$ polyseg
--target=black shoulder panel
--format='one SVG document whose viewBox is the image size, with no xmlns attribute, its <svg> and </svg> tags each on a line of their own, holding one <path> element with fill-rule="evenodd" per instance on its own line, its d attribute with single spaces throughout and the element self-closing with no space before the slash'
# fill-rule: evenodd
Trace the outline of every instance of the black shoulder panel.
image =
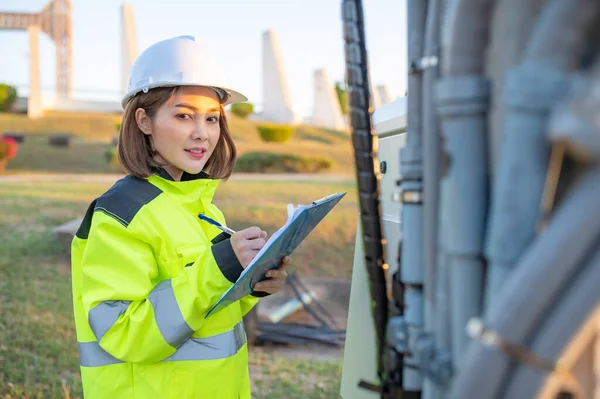
<svg viewBox="0 0 600 399">
<path fill-rule="evenodd" d="M 94 211 L 100 211 L 112 217 L 127 227 L 139 210 L 158 196 L 162 191 L 152 184 L 145 180 L 138 179 L 132 176 L 128 175 L 115 183 L 110 189 L 91 204 L 87 211 L 83 221 L 76 234 L 78 238 L 87 239 Z"/>
<path fill-rule="evenodd" d="M 138 179 L 129 175 L 120 180 L 96 201 L 95 210 L 102 211 L 116 219 L 127 227 L 139 210 L 158 196 L 162 191 L 152 184 L 145 180 Z"/>
<path fill-rule="evenodd" d="M 90 205 L 87 210 L 85 215 L 76 233 L 76 236 L 81 239 L 87 239 L 89 234 L 93 214 L 96 203 L 95 199 Z"/>
</svg>

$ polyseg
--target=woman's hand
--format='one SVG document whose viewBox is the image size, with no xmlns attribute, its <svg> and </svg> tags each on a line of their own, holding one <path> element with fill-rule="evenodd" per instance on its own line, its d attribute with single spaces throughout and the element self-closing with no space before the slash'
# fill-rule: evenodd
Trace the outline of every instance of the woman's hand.
<svg viewBox="0 0 600 399">
<path fill-rule="evenodd" d="M 265 292 L 270 294 L 274 294 L 280 291 L 287 277 L 287 273 L 285 270 L 286 266 L 291 263 L 291 259 L 289 256 L 285 256 L 282 260 L 281 266 L 279 268 L 268 271 L 266 274 L 267 279 L 259 282 L 254 285 L 253 290 L 258 291 Z"/>
<path fill-rule="evenodd" d="M 266 243 L 265 239 L 268 233 L 255 226 L 236 232 L 230 239 L 233 250 L 240 263 L 244 269 L 249 265 L 256 255 L 263 247 Z"/>
</svg>

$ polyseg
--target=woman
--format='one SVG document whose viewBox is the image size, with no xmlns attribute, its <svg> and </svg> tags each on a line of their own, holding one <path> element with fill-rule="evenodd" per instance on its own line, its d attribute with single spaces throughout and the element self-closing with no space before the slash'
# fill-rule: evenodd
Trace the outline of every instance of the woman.
<svg viewBox="0 0 600 399">
<path fill-rule="evenodd" d="M 247 100 L 243 95 L 226 88 L 219 68 L 192 37 L 179 37 L 156 43 L 141 54 L 132 67 L 129 91 L 123 100 L 124 113 L 119 142 L 119 157 L 128 174 L 91 204 L 72 244 L 72 272 L 75 319 L 85 399 L 154 398 L 250 398 L 247 350 L 242 318 L 262 296 L 278 292 L 286 277 L 285 267 L 290 261 L 289 257 L 283 258 L 281 268 L 269 272 L 267 279 L 254 285 L 255 292 L 206 319 L 206 312 L 233 283 L 265 243 L 266 233 L 256 226 L 239 231 L 231 236 L 196 217 L 200 212 L 225 225 L 223 214 L 212 202 L 217 185 L 231 175 L 236 157 L 236 149 L 228 128 L 223 107 L 233 102 Z"/>
</svg>

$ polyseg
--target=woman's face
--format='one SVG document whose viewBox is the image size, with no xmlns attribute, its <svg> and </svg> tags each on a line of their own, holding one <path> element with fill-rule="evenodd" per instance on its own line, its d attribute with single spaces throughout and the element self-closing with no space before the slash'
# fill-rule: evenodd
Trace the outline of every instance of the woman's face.
<svg viewBox="0 0 600 399">
<path fill-rule="evenodd" d="M 164 169 L 176 180 L 180 180 L 184 171 L 191 174 L 196 174 L 202 171 L 213 152 L 219 140 L 220 134 L 220 104 L 218 95 L 211 88 L 188 86 L 184 86 L 179 88 L 175 95 L 159 108 L 154 118 L 150 119 L 143 109 L 136 110 L 136 119 L 142 131 L 151 137 L 152 146 L 156 152 L 156 160 L 165 165 Z"/>
</svg>

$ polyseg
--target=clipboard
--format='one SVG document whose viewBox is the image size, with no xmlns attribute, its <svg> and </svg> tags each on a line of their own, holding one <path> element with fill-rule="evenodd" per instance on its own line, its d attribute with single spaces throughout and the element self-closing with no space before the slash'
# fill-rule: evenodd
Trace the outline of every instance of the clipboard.
<svg viewBox="0 0 600 399">
<path fill-rule="evenodd" d="M 312 202 L 312 204 L 305 206 L 300 205 L 294 208 L 292 204 L 287 205 L 288 218 L 285 224 L 271 236 L 265 245 L 239 277 L 232 287 L 230 287 L 210 309 L 204 318 L 207 318 L 253 292 L 252 287 L 258 282 L 265 279 L 265 272 L 279 267 L 284 256 L 290 255 L 347 193 L 343 192 L 333 194 Z"/>
</svg>

